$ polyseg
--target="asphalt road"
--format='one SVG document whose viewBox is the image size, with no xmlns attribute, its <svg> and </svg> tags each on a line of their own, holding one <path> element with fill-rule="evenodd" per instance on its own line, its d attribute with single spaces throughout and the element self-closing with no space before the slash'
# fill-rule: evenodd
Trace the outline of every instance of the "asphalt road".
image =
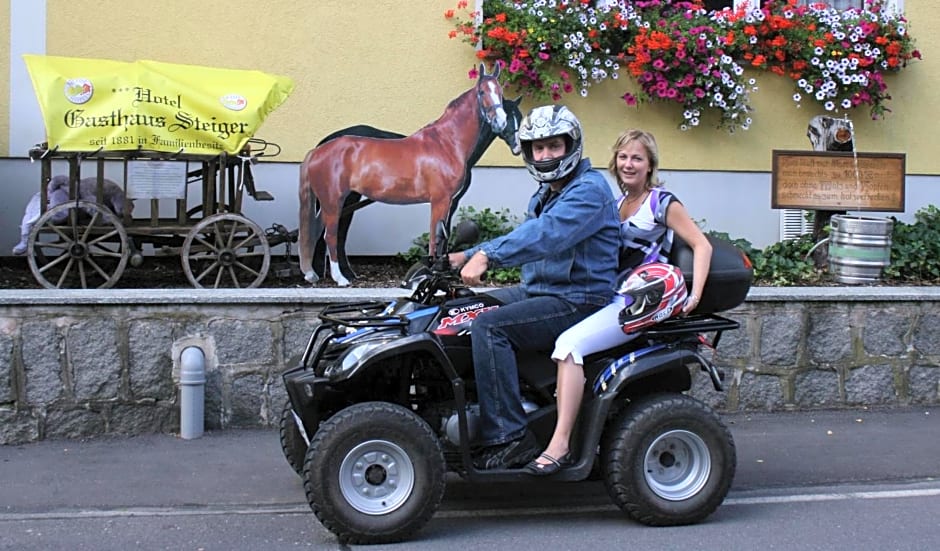
<svg viewBox="0 0 940 551">
<path fill-rule="evenodd" d="M 468 548 L 581 549 L 591 541 L 610 544 L 602 548 L 775 549 L 932 549 L 940 534 L 940 408 L 724 415 L 737 443 L 738 467 L 732 490 L 722 507 L 703 524 L 691 527 L 650 529 L 629 521 L 612 506 L 601 483 L 524 483 L 473 485 L 452 477 L 441 510 L 414 541 L 396 546 L 376 546 L 371 549 L 452 549 L 455 544 Z M 47 442 L 0 447 L 0 550 L 107 549 L 348 549 L 320 526 L 306 504 L 301 483 L 281 455 L 276 430 L 230 430 L 187 441 L 168 435 Z"/>
</svg>

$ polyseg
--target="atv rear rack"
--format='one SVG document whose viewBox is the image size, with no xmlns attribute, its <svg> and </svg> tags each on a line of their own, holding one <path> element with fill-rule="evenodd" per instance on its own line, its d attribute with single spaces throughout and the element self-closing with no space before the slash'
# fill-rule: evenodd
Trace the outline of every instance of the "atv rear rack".
<svg viewBox="0 0 940 551">
<path fill-rule="evenodd" d="M 723 331 L 738 329 L 741 325 L 736 321 L 714 314 L 704 314 L 684 317 L 671 318 L 652 327 L 645 331 L 645 335 L 651 337 L 660 337 L 677 336 L 715 332 L 715 336 L 710 343 L 703 339 L 702 342 L 713 349 L 717 346 Z"/>
</svg>

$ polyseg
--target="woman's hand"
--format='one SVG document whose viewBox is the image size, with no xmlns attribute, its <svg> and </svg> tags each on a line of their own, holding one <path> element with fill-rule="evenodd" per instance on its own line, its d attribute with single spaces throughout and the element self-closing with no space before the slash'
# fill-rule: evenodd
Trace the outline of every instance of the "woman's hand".
<svg viewBox="0 0 940 551">
<path fill-rule="evenodd" d="M 682 314 L 688 314 L 694 310 L 698 305 L 700 300 L 698 296 L 693 293 L 688 296 L 682 308 Z"/>
</svg>

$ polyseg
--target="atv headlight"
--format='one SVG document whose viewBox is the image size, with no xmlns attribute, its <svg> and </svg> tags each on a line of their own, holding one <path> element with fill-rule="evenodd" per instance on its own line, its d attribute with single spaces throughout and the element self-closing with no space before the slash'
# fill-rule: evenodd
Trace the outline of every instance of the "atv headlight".
<svg viewBox="0 0 940 551">
<path fill-rule="evenodd" d="M 334 363 L 326 368 L 324 375 L 328 377 L 338 377 L 343 375 L 354 368 L 361 363 L 362 359 L 371 354 L 374 350 L 383 346 L 390 341 L 384 339 L 380 340 L 365 342 L 352 346 Z"/>
</svg>

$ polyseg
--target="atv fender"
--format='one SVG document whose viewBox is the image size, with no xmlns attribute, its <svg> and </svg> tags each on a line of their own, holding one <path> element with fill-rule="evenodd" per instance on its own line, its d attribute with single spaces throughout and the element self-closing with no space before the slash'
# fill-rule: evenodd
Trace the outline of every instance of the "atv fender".
<svg viewBox="0 0 940 551">
<path fill-rule="evenodd" d="M 445 353 L 441 344 L 437 337 L 428 333 L 418 333 L 393 340 L 382 346 L 366 353 L 355 366 L 350 369 L 334 382 L 363 377 L 371 370 L 388 358 L 405 356 L 421 352 L 429 354 L 442 368 L 446 377 L 455 384 L 459 384 L 459 379 L 451 362 Z"/>
<path fill-rule="evenodd" d="M 647 349 L 628 354 L 612 362 L 598 375 L 594 385 L 594 395 L 583 411 L 581 450 L 594 450 L 599 445 L 606 422 L 614 403 L 622 401 L 626 393 L 639 391 L 643 394 L 656 391 L 683 392 L 691 388 L 691 377 L 687 364 L 700 364 L 704 361 L 697 352 L 689 347 L 663 344 Z M 592 468 L 594 458 L 592 453 L 582 453 L 577 465 L 566 471 L 560 480 L 580 480 L 586 477 Z"/>
<path fill-rule="evenodd" d="M 463 434 L 467 434 L 467 422 L 464 414 L 466 399 L 464 382 L 459 377 L 436 336 L 427 332 L 397 338 L 364 354 L 357 364 L 341 374 L 332 376 L 317 375 L 313 369 L 299 367 L 284 373 L 283 377 L 294 411 L 298 414 L 306 432 L 311 437 L 317 430 L 320 424 L 337 411 L 348 405 L 349 393 L 342 388 L 369 377 L 371 371 L 384 369 L 383 360 L 419 353 L 427 354 L 436 361 L 453 388 L 455 401 L 458 410 L 461 414 L 460 425 Z"/>
</svg>

